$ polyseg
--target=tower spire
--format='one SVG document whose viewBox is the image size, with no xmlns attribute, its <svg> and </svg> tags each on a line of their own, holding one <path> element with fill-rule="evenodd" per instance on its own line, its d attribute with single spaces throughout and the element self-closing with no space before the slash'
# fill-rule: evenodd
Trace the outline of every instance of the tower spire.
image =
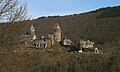
<svg viewBox="0 0 120 72">
<path fill-rule="evenodd" d="M 35 35 L 33 34 L 35 34 L 35 29 L 33 25 L 32 24 L 30 28 L 31 34 Z"/>
<path fill-rule="evenodd" d="M 57 23 L 54 28 L 55 29 L 60 29 L 60 27 L 58 23 Z"/>
</svg>

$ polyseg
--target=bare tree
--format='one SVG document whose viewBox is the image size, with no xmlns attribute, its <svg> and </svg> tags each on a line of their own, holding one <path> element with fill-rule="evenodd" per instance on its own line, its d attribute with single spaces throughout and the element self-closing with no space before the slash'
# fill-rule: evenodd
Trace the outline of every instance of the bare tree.
<svg viewBox="0 0 120 72">
<path fill-rule="evenodd" d="M 12 22 L 25 20 L 27 18 L 26 13 L 27 15 L 27 11 L 26 4 L 23 4 L 21 3 L 17 0 L 0 0 L 0 22 Z"/>
</svg>

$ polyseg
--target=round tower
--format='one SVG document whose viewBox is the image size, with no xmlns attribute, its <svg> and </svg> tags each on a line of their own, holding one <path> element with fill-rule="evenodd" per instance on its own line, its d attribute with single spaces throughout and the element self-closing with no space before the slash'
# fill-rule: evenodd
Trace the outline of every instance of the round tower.
<svg viewBox="0 0 120 72">
<path fill-rule="evenodd" d="M 55 42 L 60 42 L 61 40 L 61 30 L 59 24 L 58 24 L 54 27 L 54 31 L 53 35 L 54 33 L 54 38 Z"/>
</svg>

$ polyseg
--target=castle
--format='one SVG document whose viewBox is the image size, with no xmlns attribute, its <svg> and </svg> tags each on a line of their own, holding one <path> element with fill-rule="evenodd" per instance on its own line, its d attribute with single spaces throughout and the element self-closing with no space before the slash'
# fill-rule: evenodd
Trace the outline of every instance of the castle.
<svg viewBox="0 0 120 72">
<path fill-rule="evenodd" d="M 33 25 L 31 25 L 30 30 L 30 31 L 25 34 L 24 37 L 24 45 L 26 46 L 38 48 L 45 48 L 49 47 L 49 48 L 54 45 L 55 41 L 56 43 L 60 43 L 62 40 L 62 34 L 61 29 L 59 25 L 60 24 L 56 24 L 53 29 L 53 31 L 54 29 L 53 34 L 47 34 L 46 36 L 42 36 L 40 37 L 42 38 L 38 39 L 35 32 L 36 31 Z M 73 42 L 69 40 L 70 41 L 66 41 L 69 39 L 65 40 L 67 39 L 63 40 L 64 45 L 69 45 Z"/>
<path fill-rule="evenodd" d="M 52 46 L 56 43 L 61 43 L 62 46 L 67 47 L 73 49 L 71 48 L 75 47 L 78 52 L 91 52 L 98 53 L 98 48 L 94 48 L 94 45 L 95 43 L 91 41 L 87 40 L 88 41 L 80 40 L 80 41 L 78 45 L 76 46 L 74 46 L 72 45 L 72 41 L 71 40 L 66 38 L 67 37 L 62 38 L 62 32 L 60 27 L 59 24 L 57 24 L 53 27 L 53 31 L 52 34 L 48 34 L 45 36 L 41 36 L 40 40 L 38 37 L 37 39 L 36 32 L 36 31 L 33 25 L 31 25 L 29 32 L 26 33 L 23 37 L 24 41 L 24 45 L 28 47 L 39 48 L 39 49 L 52 48 Z"/>
</svg>

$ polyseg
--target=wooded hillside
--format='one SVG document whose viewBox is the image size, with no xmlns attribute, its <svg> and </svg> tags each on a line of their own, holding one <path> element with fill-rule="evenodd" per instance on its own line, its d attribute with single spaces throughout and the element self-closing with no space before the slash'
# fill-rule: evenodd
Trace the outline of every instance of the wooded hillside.
<svg viewBox="0 0 120 72">
<path fill-rule="evenodd" d="M 3 72 L 7 71 L 10 72 L 16 72 L 20 71 L 25 72 L 119 72 L 120 70 L 120 21 L 120 6 L 115 6 L 117 7 L 113 7 L 103 8 L 93 11 L 80 14 L 69 15 L 65 16 L 56 16 L 42 17 L 32 20 L 30 20 L 22 22 L 17 22 L 13 24 L 0 24 L 1 29 L 0 32 L 0 71 Z M 28 31 L 30 26 L 33 25 L 35 26 L 37 37 L 53 32 L 52 31 L 52 29 L 56 23 L 60 23 L 59 24 L 62 30 L 62 35 L 65 37 L 69 38 L 76 44 L 78 43 L 80 39 L 88 40 L 86 39 L 88 39 L 95 42 L 97 47 L 104 53 L 102 54 L 91 54 L 87 53 L 85 54 L 69 52 L 42 52 L 36 49 L 33 49 L 19 46 L 19 44 L 20 36 Z M 8 49 L 9 50 L 4 50 L 4 49 Z"/>
</svg>

